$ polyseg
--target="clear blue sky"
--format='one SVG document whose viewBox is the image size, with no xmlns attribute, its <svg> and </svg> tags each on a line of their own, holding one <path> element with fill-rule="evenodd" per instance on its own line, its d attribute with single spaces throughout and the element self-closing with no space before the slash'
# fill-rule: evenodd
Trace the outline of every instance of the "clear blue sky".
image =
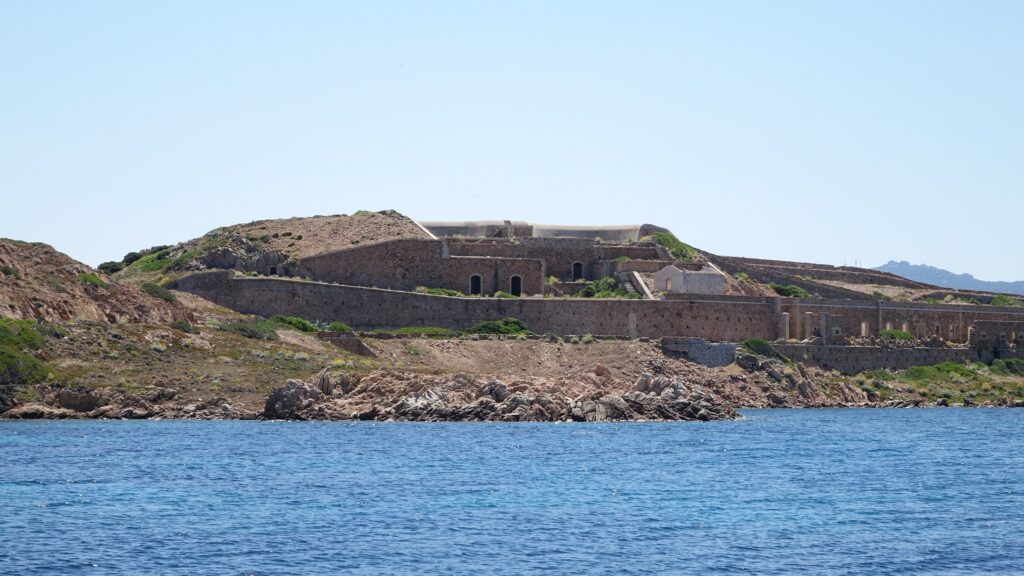
<svg viewBox="0 0 1024 576">
<path fill-rule="evenodd" d="M 539 223 L 657 223 L 694 245 L 721 254 L 874 266 L 894 258 L 926 263 L 990 279 L 1024 279 L 1024 258 L 1019 257 L 1024 209 L 1024 2 L 593 2 L 64 2 L 7 0 L 0 3 L 0 236 L 45 242 L 93 265 L 142 247 L 186 240 L 218 226 L 257 219 L 393 208 L 419 219 L 521 219 Z"/>
</svg>

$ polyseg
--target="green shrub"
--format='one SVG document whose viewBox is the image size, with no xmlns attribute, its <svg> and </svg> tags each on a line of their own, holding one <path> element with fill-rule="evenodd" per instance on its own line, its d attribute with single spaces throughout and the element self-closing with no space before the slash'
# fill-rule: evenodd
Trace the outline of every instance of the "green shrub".
<svg viewBox="0 0 1024 576">
<path fill-rule="evenodd" d="M 144 255 L 132 263 L 131 267 L 143 272 L 153 272 L 166 270 L 170 263 L 169 259 L 170 253 L 170 248 L 163 248 Z"/>
<path fill-rule="evenodd" d="M 20 275 L 16 269 L 8 265 L 4 264 L 0 266 L 0 274 L 3 274 L 5 276 L 12 276 L 16 278 L 20 278 Z"/>
<path fill-rule="evenodd" d="M 79 280 L 87 285 L 94 286 L 100 288 L 106 288 L 108 284 L 96 275 L 90 273 L 88 274 L 83 274 L 78 276 Z"/>
<path fill-rule="evenodd" d="M 966 366 L 947 361 L 933 366 L 918 366 L 907 368 L 903 373 L 903 379 L 907 381 L 920 384 L 945 383 L 954 380 L 981 380 L 981 375 Z"/>
<path fill-rule="evenodd" d="M 810 294 L 804 289 L 795 285 L 783 285 L 775 283 L 770 283 L 769 286 L 779 295 L 785 297 L 805 298 L 809 298 Z"/>
<path fill-rule="evenodd" d="M 507 292 L 501 291 L 497 291 L 494 295 L 495 298 L 510 299 L 514 299 L 519 297 Z"/>
<path fill-rule="evenodd" d="M 46 327 L 31 320 L 23 320 L 0 318 L 0 345 L 21 350 L 31 350 L 38 349 L 44 344 L 44 335 L 49 331 Z"/>
<path fill-rule="evenodd" d="M 27 352 L 41 348 L 47 335 L 62 335 L 63 330 L 58 327 L 37 323 L 33 321 L 0 318 L 0 386 L 11 386 L 37 383 L 45 380 L 49 372 L 45 364 Z"/>
<path fill-rule="evenodd" d="M 276 315 L 269 319 L 269 322 L 276 324 L 293 328 L 302 332 L 315 332 L 319 330 L 314 324 L 302 318 Z"/>
<path fill-rule="evenodd" d="M 132 264 L 144 256 L 138 252 L 130 252 L 123 257 L 122 263 L 124 266 L 128 266 Z"/>
<path fill-rule="evenodd" d="M 881 339 L 887 340 L 906 341 L 915 340 L 915 337 L 911 334 L 902 330 L 893 329 L 881 330 L 878 337 Z"/>
<path fill-rule="evenodd" d="M 481 322 L 471 327 L 468 332 L 474 334 L 524 334 L 529 332 L 525 324 L 516 318 L 509 317 L 501 320 L 487 321 Z"/>
<path fill-rule="evenodd" d="M 788 360 L 785 356 L 778 352 L 770 342 L 760 338 L 752 338 L 745 340 L 742 344 L 742 348 L 749 353 L 761 356 L 783 360 Z"/>
<path fill-rule="evenodd" d="M 1024 300 L 1005 295 L 997 295 L 991 301 L 989 305 L 1003 307 L 1020 307 L 1024 306 Z"/>
<path fill-rule="evenodd" d="M 698 254 L 697 250 L 682 242 L 670 232 L 658 232 L 649 237 L 645 237 L 645 239 L 652 239 L 658 244 L 666 248 L 673 257 L 679 260 L 688 261 L 693 261 Z"/>
<path fill-rule="evenodd" d="M 184 321 L 175 321 L 170 324 L 171 328 L 187 333 L 192 334 L 199 334 L 200 330 L 198 326 L 192 324 Z"/>
<path fill-rule="evenodd" d="M 740 282 L 747 282 L 750 280 L 748 274 L 743 272 L 742 272 L 735 274 L 735 279 Z"/>
<path fill-rule="evenodd" d="M 615 262 L 628 262 L 632 260 L 632 258 L 628 256 L 623 255 L 617 257 L 612 260 Z"/>
<path fill-rule="evenodd" d="M 623 298 L 632 299 L 641 297 L 639 294 L 619 288 L 618 282 L 615 278 L 609 277 L 605 277 L 600 279 L 586 283 L 583 288 L 575 293 L 573 297 L 588 298 Z"/>
<path fill-rule="evenodd" d="M 465 294 L 459 291 L 445 288 L 429 288 L 422 286 L 417 286 L 414 291 L 418 293 L 440 296 L 459 297 L 465 296 Z"/>
<path fill-rule="evenodd" d="M 98 267 L 99 271 L 109 275 L 113 274 L 122 270 L 124 266 L 119 262 L 108 261 L 101 263 Z"/>
<path fill-rule="evenodd" d="M 49 372 L 45 364 L 36 358 L 10 346 L 0 346 L 0 386 L 10 386 L 34 384 L 44 381 Z"/>
<path fill-rule="evenodd" d="M 346 324 L 342 322 L 338 321 L 333 321 L 328 326 L 328 331 L 337 332 L 343 332 L 348 333 L 353 332 L 352 328 Z"/>
<path fill-rule="evenodd" d="M 175 295 L 169 290 L 154 283 L 147 282 L 142 284 L 139 288 L 148 295 L 170 302 L 176 301 Z"/>
<path fill-rule="evenodd" d="M 995 374 L 1007 376 L 1024 374 L 1024 360 L 1013 358 L 1009 359 L 994 359 L 989 369 Z"/>
<path fill-rule="evenodd" d="M 459 331 L 440 327 L 424 326 L 410 326 L 401 328 L 391 331 L 391 333 L 402 335 L 416 335 L 436 337 L 454 337 L 463 334 Z"/>
<path fill-rule="evenodd" d="M 218 328 L 224 331 L 241 335 L 248 338 L 260 340 L 277 340 L 276 328 L 277 324 L 267 321 L 246 321 L 223 324 Z"/>
</svg>

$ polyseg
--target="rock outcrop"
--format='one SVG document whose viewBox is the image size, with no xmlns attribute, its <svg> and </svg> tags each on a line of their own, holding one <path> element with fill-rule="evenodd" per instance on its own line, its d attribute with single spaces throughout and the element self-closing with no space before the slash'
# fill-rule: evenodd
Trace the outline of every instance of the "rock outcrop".
<svg viewBox="0 0 1024 576">
<path fill-rule="evenodd" d="M 198 419 L 205 420 L 254 418 L 256 414 L 233 407 L 224 397 L 216 397 L 208 400 L 185 404 L 177 401 L 178 391 L 168 388 L 152 388 L 135 394 L 115 389 L 92 389 L 84 387 L 56 389 L 40 401 L 18 405 L 3 413 L 0 417 L 10 419 Z"/>
<path fill-rule="evenodd" d="M 324 395 L 317 385 L 296 380 L 289 380 L 285 386 L 275 389 L 268 396 L 262 416 L 267 419 L 309 419 L 310 409 L 323 399 Z"/>
<path fill-rule="evenodd" d="M 192 314 L 179 304 L 154 297 L 134 287 L 115 283 L 108 277 L 45 244 L 0 239 L 0 317 L 60 322 L 75 320 L 109 323 L 150 323 L 157 324 L 192 320 Z"/>
<path fill-rule="evenodd" d="M 606 368 L 575 375 L 573 384 L 528 378 L 507 383 L 494 379 L 478 380 L 462 374 L 446 377 L 420 375 L 382 370 L 370 374 L 354 384 L 350 392 L 335 388 L 333 394 L 325 394 L 318 385 L 330 375 L 321 373 L 313 377 L 311 382 L 291 381 L 269 394 L 263 418 L 308 420 L 317 419 L 389 420 L 408 421 L 500 421 L 504 422 L 553 421 L 595 422 L 641 420 L 712 420 L 737 418 L 735 410 L 717 398 L 695 387 L 691 389 L 678 380 L 644 374 L 634 387 L 614 380 Z M 587 390 L 573 397 L 560 392 Z"/>
</svg>

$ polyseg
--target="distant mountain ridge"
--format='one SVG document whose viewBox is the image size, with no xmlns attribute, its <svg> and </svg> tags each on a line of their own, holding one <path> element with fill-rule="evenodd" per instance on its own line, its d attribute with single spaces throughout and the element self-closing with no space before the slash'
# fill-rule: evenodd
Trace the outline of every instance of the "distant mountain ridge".
<svg viewBox="0 0 1024 576">
<path fill-rule="evenodd" d="M 1019 295 L 1024 295 L 1024 281 L 988 281 L 976 279 L 970 274 L 958 274 L 939 268 L 927 265 L 915 265 L 905 261 L 891 261 L 873 270 L 891 273 L 915 281 L 952 289 L 1007 293 Z"/>
</svg>

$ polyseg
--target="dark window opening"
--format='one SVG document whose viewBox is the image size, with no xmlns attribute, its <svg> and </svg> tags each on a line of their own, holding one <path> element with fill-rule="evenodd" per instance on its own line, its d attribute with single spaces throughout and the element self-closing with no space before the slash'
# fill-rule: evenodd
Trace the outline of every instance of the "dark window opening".
<svg viewBox="0 0 1024 576">
<path fill-rule="evenodd" d="M 472 275 L 470 282 L 470 295 L 478 295 L 482 293 L 482 279 L 480 275 Z"/>
<path fill-rule="evenodd" d="M 510 289 L 510 293 L 516 296 L 520 296 L 522 293 L 522 278 L 519 276 L 512 276 L 511 280 Z"/>
<path fill-rule="evenodd" d="M 269 272 L 270 275 L 277 275 L 277 268 L 275 267 L 270 267 Z"/>
<path fill-rule="evenodd" d="M 578 280 L 583 279 L 583 263 L 577 262 L 572 264 L 572 280 L 574 281 Z"/>
</svg>

